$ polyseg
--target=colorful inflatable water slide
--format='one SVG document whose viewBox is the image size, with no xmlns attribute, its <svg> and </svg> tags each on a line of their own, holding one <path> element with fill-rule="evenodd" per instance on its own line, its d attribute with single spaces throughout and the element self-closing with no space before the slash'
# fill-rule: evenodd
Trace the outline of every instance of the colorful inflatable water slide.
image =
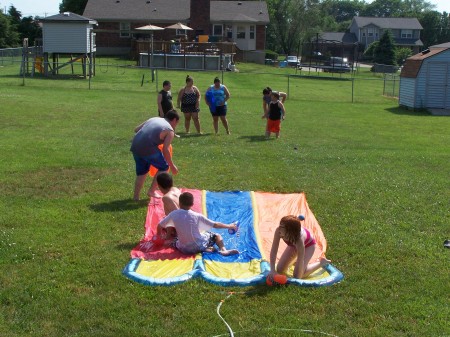
<svg viewBox="0 0 450 337">
<path fill-rule="evenodd" d="M 317 221 L 308 205 L 304 194 L 280 194 L 242 191 L 214 192 L 189 189 L 182 189 L 193 194 L 195 201 L 193 210 L 204 214 L 210 219 L 225 223 L 239 222 L 239 230 L 234 234 L 229 234 L 226 229 L 212 229 L 221 234 L 228 249 L 239 249 L 240 255 L 225 256 L 207 252 L 195 255 L 185 255 L 173 248 L 155 246 L 152 241 L 158 223 L 164 215 L 162 200 L 152 198 L 148 208 L 145 226 L 145 237 L 131 252 L 131 259 L 124 269 L 123 274 L 133 280 L 146 285 L 174 285 L 188 280 L 194 277 L 201 277 L 209 282 L 223 286 L 251 286 L 265 283 L 266 276 L 270 269 L 268 261 L 274 232 L 281 218 L 286 215 L 303 215 L 306 219 L 301 223 L 315 236 L 317 243 L 313 261 L 325 256 L 327 242 Z M 288 283 L 303 286 L 320 286 L 329 285 L 339 282 L 344 276 L 332 264 L 320 269 L 305 279 L 292 278 L 292 269 L 288 277 Z M 280 256 L 283 249 L 284 242 L 280 242 Z"/>
</svg>

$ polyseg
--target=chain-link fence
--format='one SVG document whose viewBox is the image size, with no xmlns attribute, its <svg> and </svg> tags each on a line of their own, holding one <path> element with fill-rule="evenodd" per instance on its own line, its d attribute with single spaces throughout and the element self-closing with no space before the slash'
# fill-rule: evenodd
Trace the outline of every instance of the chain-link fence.
<svg viewBox="0 0 450 337">
<path fill-rule="evenodd" d="M 352 73 L 326 73 L 313 69 L 281 68 L 267 65 L 263 67 L 249 64 L 237 64 L 238 72 L 153 69 L 138 67 L 134 61 L 110 58 L 98 58 L 92 68 L 93 77 L 85 76 L 83 68 L 87 66 L 80 60 L 70 62 L 63 60 L 50 66 L 59 68 L 58 74 L 46 77 L 41 73 L 44 66 L 31 58 L 25 68 L 27 72 L 22 72 L 24 65 L 21 56 L 22 49 L 10 50 L 0 52 L 0 86 L 25 86 L 42 87 L 49 90 L 53 87 L 74 89 L 126 91 L 139 91 L 156 94 L 161 89 L 163 80 L 170 80 L 173 85 L 173 92 L 184 86 L 186 75 L 194 76 L 195 84 L 201 91 L 205 91 L 217 75 L 227 86 L 235 97 L 250 98 L 261 97 L 262 89 L 268 86 L 275 90 L 286 92 L 291 100 L 368 103 L 382 102 L 387 97 L 398 97 L 399 87 L 399 76 L 394 74 L 375 74 L 370 72 L 368 68 L 358 67 Z"/>
</svg>

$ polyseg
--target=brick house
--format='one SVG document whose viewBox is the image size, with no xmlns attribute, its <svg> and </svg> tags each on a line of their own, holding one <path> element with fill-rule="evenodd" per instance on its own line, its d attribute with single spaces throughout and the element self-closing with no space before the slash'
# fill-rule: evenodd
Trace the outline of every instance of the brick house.
<svg viewBox="0 0 450 337">
<path fill-rule="evenodd" d="M 188 41 L 192 41 L 201 35 L 208 35 L 210 41 L 217 42 L 226 41 L 235 43 L 238 49 L 245 51 L 250 50 L 265 50 L 265 43 L 266 25 L 270 22 L 266 1 L 222 1 L 200 0 L 88 0 L 83 16 L 91 18 L 98 22 L 98 26 L 95 30 L 97 50 L 97 54 L 129 54 L 132 50 L 134 41 L 146 38 L 144 34 L 135 28 L 149 24 L 164 27 L 180 22 L 190 27 L 194 30 L 170 30 L 154 31 L 154 37 L 155 41 L 171 40 L 175 37 L 182 37 Z"/>
</svg>

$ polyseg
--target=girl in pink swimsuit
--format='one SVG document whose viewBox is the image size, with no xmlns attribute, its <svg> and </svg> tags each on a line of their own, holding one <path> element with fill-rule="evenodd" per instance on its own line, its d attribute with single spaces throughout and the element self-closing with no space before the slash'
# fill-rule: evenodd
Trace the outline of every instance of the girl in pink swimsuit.
<svg viewBox="0 0 450 337">
<path fill-rule="evenodd" d="M 316 242 L 309 231 L 301 226 L 301 221 L 295 216 L 290 215 L 282 218 L 279 227 L 275 230 L 274 237 L 270 254 L 270 262 L 271 274 L 280 273 L 285 274 L 290 266 L 295 262 L 293 277 L 301 279 L 306 277 L 321 267 L 332 261 L 322 257 L 318 262 L 309 263 L 314 253 Z M 275 266 L 279 245 L 281 238 L 288 246 L 280 258 L 276 267 Z"/>
</svg>

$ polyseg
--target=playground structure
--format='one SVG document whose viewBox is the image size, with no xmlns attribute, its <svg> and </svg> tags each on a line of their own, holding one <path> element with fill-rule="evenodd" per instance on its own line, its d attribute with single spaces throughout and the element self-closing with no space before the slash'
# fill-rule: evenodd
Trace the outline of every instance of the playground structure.
<svg viewBox="0 0 450 337">
<path fill-rule="evenodd" d="M 61 75 L 60 70 L 66 66 L 70 66 L 70 71 L 63 72 L 65 76 L 81 76 L 85 78 L 89 76 L 95 76 L 95 53 L 77 55 L 61 53 L 43 53 L 42 39 L 36 39 L 33 46 L 28 46 L 28 39 L 25 38 L 23 42 L 22 53 L 22 60 L 20 70 L 20 75 L 34 77 L 37 73 L 46 77 Z M 81 63 L 81 74 L 77 73 L 78 71 L 76 65 L 77 63 Z M 61 62 L 61 58 L 64 58 L 64 62 Z"/>
<path fill-rule="evenodd" d="M 37 72 L 46 77 L 60 75 L 60 70 L 67 66 L 71 66 L 71 72 L 64 72 L 64 75 L 80 76 L 75 73 L 74 64 L 81 61 L 81 75 L 85 78 L 90 77 L 95 75 L 95 57 L 96 53 L 95 36 L 93 32 L 93 26 L 97 24 L 96 20 L 92 20 L 70 12 L 66 12 L 60 14 L 41 19 L 42 24 L 43 38 L 35 40 L 34 47 L 28 47 L 28 39 L 24 39 L 23 44 L 21 75 L 31 74 L 33 77 Z"/>
</svg>

